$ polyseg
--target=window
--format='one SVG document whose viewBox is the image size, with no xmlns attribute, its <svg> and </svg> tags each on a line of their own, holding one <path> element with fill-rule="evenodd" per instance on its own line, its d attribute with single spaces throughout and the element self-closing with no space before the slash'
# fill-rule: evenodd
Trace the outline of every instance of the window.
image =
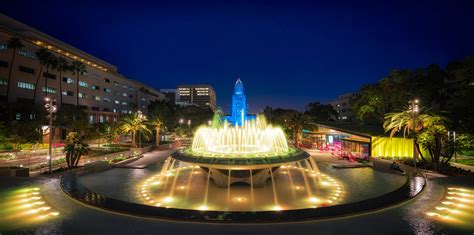
<svg viewBox="0 0 474 235">
<path fill-rule="evenodd" d="M 129 96 L 125 93 L 121 94 L 125 97 Z"/>
<path fill-rule="evenodd" d="M 114 100 L 115 105 L 116 104 L 120 104 L 120 101 L 118 100 Z"/>
<path fill-rule="evenodd" d="M 0 43 L 0 50 L 7 50 L 8 48 L 7 43 L 2 43 L 4 42 Z"/>
<path fill-rule="evenodd" d="M 101 98 L 98 96 L 93 95 L 92 98 L 93 99 L 97 101 L 101 101 Z"/>
<path fill-rule="evenodd" d="M 8 85 L 8 81 L 5 79 L 0 79 L 0 85 Z"/>
<path fill-rule="evenodd" d="M 94 116 L 95 115 L 91 114 L 89 116 L 89 123 L 92 124 L 94 123 Z"/>
<path fill-rule="evenodd" d="M 127 105 L 127 102 L 124 101 L 120 104 L 124 105 Z"/>
<path fill-rule="evenodd" d="M 91 87 L 93 90 L 100 90 L 100 86 L 94 85 Z"/>
<path fill-rule="evenodd" d="M 104 80 L 106 83 L 110 83 L 110 79 L 104 78 Z"/>
<path fill-rule="evenodd" d="M 71 78 L 67 77 L 63 77 L 63 82 L 67 83 L 68 84 L 73 84 L 74 82 L 75 81 Z"/>
<path fill-rule="evenodd" d="M 25 50 L 20 50 L 18 51 L 19 55 L 32 59 L 35 59 L 35 54 L 32 52 Z"/>
<path fill-rule="evenodd" d="M 146 99 L 145 98 L 141 98 L 142 101 L 146 101 Z"/>
<path fill-rule="evenodd" d="M 21 120 L 21 113 L 16 113 L 16 115 L 15 119 L 17 120 Z"/>
<path fill-rule="evenodd" d="M 35 72 L 35 70 L 34 69 L 29 67 L 23 66 L 20 65 L 19 67 L 19 71 L 27 73 L 34 74 Z"/>
<path fill-rule="evenodd" d="M 130 93 L 129 98 L 133 98 L 133 94 L 132 96 Z"/>
<path fill-rule="evenodd" d="M 94 106 L 90 108 L 93 110 L 96 111 L 100 111 L 99 107 Z"/>
<path fill-rule="evenodd" d="M 54 93 L 52 94 L 56 93 L 56 89 L 55 88 L 47 87 L 43 87 L 43 92 L 50 93 Z"/>
<path fill-rule="evenodd" d="M 100 76 L 96 74 L 91 74 L 90 76 L 94 79 L 98 80 Z"/>
<path fill-rule="evenodd" d="M 104 116 L 103 115 L 99 115 L 99 121 L 100 123 L 104 123 Z"/>
<path fill-rule="evenodd" d="M 111 99 L 106 97 L 104 97 L 103 100 L 105 102 L 111 102 Z"/>
<path fill-rule="evenodd" d="M 46 72 L 43 72 L 43 76 L 46 78 L 52 79 L 55 80 L 56 79 L 56 75 Z"/>
<path fill-rule="evenodd" d="M 74 93 L 71 91 L 62 91 L 62 95 L 67 96 L 74 96 Z"/>
<path fill-rule="evenodd" d="M 86 82 L 80 81 L 79 82 L 79 86 L 84 87 L 88 87 L 88 84 Z"/>
<path fill-rule="evenodd" d="M 112 92 L 111 89 L 107 88 L 102 89 L 105 91 L 103 92 L 111 93 Z"/>
<path fill-rule="evenodd" d="M 114 81 L 114 84 L 115 86 L 119 86 L 119 83 L 116 81 Z"/>
<path fill-rule="evenodd" d="M 22 82 L 18 82 L 17 86 L 20 88 L 25 89 L 34 90 L 35 85 L 31 83 Z"/>
<path fill-rule="evenodd" d="M 117 109 L 114 108 L 113 111 L 115 113 L 117 113 Z"/>
<path fill-rule="evenodd" d="M 87 97 L 87 94 L 79 92 L 78 94 L 79 98 L 86 99 L 87 99 L 88 95 Z"/>
<path fill-rule="evenodd" d="M 127 114 L 129 112 L 126 110 L 122 110 L 122 111 L 123 114 Z"/>
<path fill-rule="evenodd" d="M 8 68 L 9 67 L 9 63 L 6 61 L 0 60 L 0 67 L 3 67 Z"/>
</svg>

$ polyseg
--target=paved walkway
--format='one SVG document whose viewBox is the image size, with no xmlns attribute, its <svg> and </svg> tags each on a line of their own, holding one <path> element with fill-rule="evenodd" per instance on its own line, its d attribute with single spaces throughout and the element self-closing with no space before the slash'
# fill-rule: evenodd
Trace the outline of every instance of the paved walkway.
<svg viewBox="0 0 474 235">
<path fill-rule="evenodd" d="M 152 164 L 158 162 L 162 162 L 169 156 L 174 152 L 178 150 L 179 149 L 168 149 L 170 150 L 158 151 L 154 151 L 143 154 L 143 157 L 137 160 L 127 164 L 124 166 L 131 167 L 137 167 Z"/>
</svg>

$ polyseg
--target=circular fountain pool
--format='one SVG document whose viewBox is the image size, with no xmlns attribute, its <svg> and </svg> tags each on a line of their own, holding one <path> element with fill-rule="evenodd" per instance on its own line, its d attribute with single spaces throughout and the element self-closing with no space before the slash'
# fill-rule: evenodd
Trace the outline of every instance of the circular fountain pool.
<svg viewBox="0 0 474 235">
<path fill-rule="evenodd" d="M 406 177 L 374 171 L 370 168 L 339 170 L 324 165 L 316 164 L 314 158 L 304 151 L 288 147 L 285 136 L 280 128 L 268 125 L 263 118 L 258 117 L 254 120 L 248 121 L 242 126 L 232 126 L 224 122 L 200 128 L 194 138 L 192 147 L 177 151 L 169 156 L 164 156 L 160 163 L 150 165 L 145 169 L 115 169 L 105 172 L 82 176 L 78 185 L 74 179 L 70 182 L 63 180 L 63 187 L 71 195 L 78 191 L 77 195 L 82 201 L 110 209 L 135 214 L 198 220 L 253 221 L 292 220 L 327 217 L 347 214 L 379 208 L 410 198 L 417 193 L 413 194 Z"/>
</svg>

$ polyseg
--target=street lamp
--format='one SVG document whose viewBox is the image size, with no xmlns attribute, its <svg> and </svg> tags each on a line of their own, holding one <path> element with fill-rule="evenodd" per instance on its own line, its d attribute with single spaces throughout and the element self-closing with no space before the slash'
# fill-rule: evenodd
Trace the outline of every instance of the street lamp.
<svg viewBox="0 0 474 235">
<path fill-rule="evenodd" d="M 52 169 L 52 138 L 53 132 L 52 128 L 53 122 L 53 113 L 55 113 L 57 108 L 56 107 L 53 102 L 55 100 L 48 97 L 46 97 L 45 100 L 46 102 L 45 107 L 48 113 L 49 125 L 49 135 L 48 139 L 49 143 L 48 162 L 48 170 L 51 175 Z"/>
<path fill-rule="evenodd" d="M 411 100 L 408 102 L 409 106 L 409 111 L 410 111 L 412 115 L 413 129 L 414 135 L 414 139 L 416 139 L 416 119 L 418 115 L 419 111 L 419 100 L 415 98 L 416 99 Z M 416 162 L 417 158 L 417 152 L 416 147 L 414 142 L 414 153 L 413 162 L 414 160 L 415 174 L 417 171 L 417 166 Z"/>
<path fill-rule="evenodd" d="M 187 122 L 187 125 L 190 126 L 191 126 L 191 122 L 190 118 Z"/>
<path fill-rule="evenodd" d="M 181 126 L 184 122 L 183 118 L 182 118 L 179 120 L 179 123 Z"/>
</svg>

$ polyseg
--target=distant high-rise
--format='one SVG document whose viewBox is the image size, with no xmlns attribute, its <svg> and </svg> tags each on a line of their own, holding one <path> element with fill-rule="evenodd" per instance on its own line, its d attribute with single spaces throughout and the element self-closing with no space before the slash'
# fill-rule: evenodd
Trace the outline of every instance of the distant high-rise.
<svg viewBox="0 0 474 235">
<path fill-rule="evenodd" d="M 194 104 L 200 107 L 205 108 L 209 108 L 213 111 L 215 111 L 217 106 L 216 105 L 216 94 L 212 86 L 208 85 L 180 85 L 177 89 L 178 92 L 177 97 L 178 99 L 176 103 L 183 104 Z"/>
</svg>

